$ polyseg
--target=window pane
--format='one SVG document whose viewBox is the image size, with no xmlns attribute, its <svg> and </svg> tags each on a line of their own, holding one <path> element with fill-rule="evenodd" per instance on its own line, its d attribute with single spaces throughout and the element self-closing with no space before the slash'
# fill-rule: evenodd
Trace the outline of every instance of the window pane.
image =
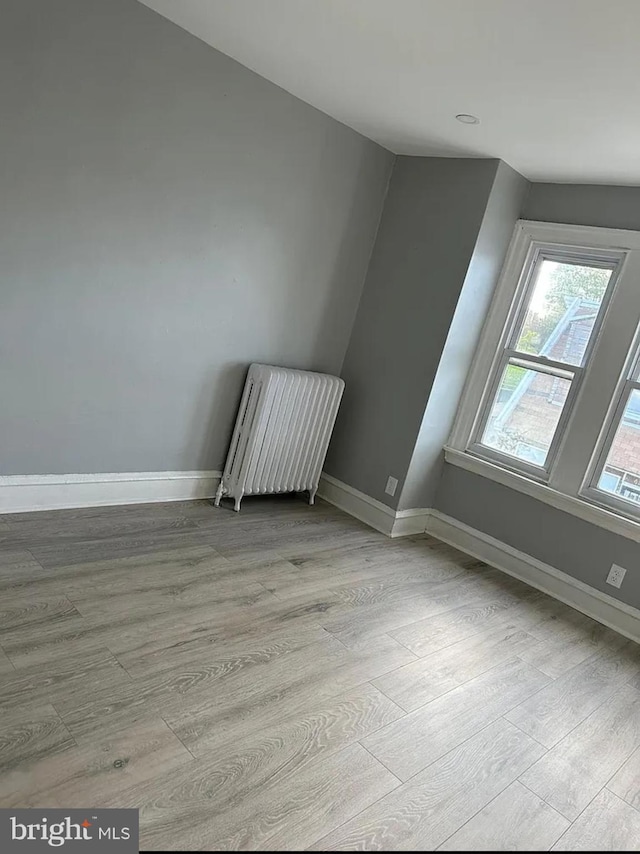
<svg viewBox="0 0 640 854">
<path fill-rule="evenodd" d="M 541 466 L 545 463 L 572 381 L 531 369 L 509 364 L 504 372 L 481 440 L 482 444 L 527 462 Z"/>
<path fill-rule="evenodd" d="M 515 349 L 574 365 L 581 365 L 608 284 L 613 270 L 565 263 L 544 259 L 536 267 L 534 285 L 525 319 L 519 334 Z"/>
<path fill-rule="evenodd" d="M 599 480 L 598 488 L 619 497 L 640 504 L 640 391 L 633 390 L 626 405 L 624 413 L 610 449 L 605 466 Z"/>
</svg>

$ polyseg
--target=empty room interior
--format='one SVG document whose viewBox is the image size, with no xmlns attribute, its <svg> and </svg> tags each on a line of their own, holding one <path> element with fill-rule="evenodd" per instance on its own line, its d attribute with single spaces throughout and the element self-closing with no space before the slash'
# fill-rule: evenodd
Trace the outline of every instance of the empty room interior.
<svg viewBox="0 0 640 854">
<path fill-rule="evenodd" d="M 321 850 L 636 851 L 640 848 L 640 103 L 640 2 L 625 0 L 0 0 L 0 849 L 9 852 L 94 844 L 110 851 Z"/>
</svg>

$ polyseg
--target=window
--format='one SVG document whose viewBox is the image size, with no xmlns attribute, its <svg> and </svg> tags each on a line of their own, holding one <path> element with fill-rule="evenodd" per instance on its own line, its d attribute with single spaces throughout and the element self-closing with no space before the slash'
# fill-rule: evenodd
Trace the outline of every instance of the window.
<svg viewBox="0 0 640 854">
<path fill-rule="evenodd" d="M 522 486 L 522 477 L 560 493 L 640 520 L 640 361 L 638 329 L 640 325 L 640 233 L 519 221 L 463 398 L 449 449 L 460 464 L 460 453 L 488 466 L 474 469 L 503 480 L 511 471 L 514 485 L 526 492 L 534 488 Z M 507 474 L 491 475 L 497 468 Z"/>
<path fill-rule="evenodd" d="M 624 384 L 617 409 L 612 422 L 600 456 L 600 464 L 596 467 L 592 487 L 606 494 L 609 502 L 615 506 L 619 501 L 640 503 L 640 383 L 638 379 L 639 369 L 638 365 Z"/>
<path fill-rule="evenodd" d="M 577 247 L 545 247 L 532 244 L 523 269 L 509 330 L 500 356 L 492 373 L 491 389 L 474 438 L 475 451 L 488 452 L 514 468 L 528 471 L 543 479 L 550 468 L 577 393 L 604 313 L 621 259 L 619 254 L 598 253 Z"/>
</svg>

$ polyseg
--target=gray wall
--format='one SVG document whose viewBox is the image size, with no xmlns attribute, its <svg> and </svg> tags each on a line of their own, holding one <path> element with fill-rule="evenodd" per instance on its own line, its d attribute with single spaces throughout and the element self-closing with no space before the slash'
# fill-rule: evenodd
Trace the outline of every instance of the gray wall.
<svg viewBox="0 0 640 854">
<path fill-rule="evenodd" d="M 397 507 L 430 392 L 498 168 L 498 160 L 397 157 L 372 258 L 342 372 L 347 388 L 324 469 L 330 474 L 393 508 Z M 393 498 L 383 493 L 389 474 L 401 481 Z"/>
<path fill-rule="evenodd" d="M 531 185 L 531 190 L 523 208 L 522 217 L 533 220 L 636 230 L 640 230 L 640 187 L 535 183 Z"/>
<path fill-rule="evenodd" d="M 635 607 L 640 608 L 640 579 L 634 571 L 640 561 L 640 544 L 598 527 L 512 489 L 452 465 L 446 463 L 436 499 L 436 506 L 439 510 L 592 586 Z M 613 562 L 630 569 L 620 590 L 605 584 L 605 578 Z"/>
<path fill-rule="evenodd" d="M 449 438 L 467 375 L 472 363 L 486 314 L 504 262 L 513 231 L 530 184 L 504 162 L 500 162 L 471 259 L 430 392 L 421 426 L 398 506 L 400 509 L 433 507 L 444 461 L 443 447 Z"/>
<path fill-rule="evenodd" d="M 0 173 L 0 474 L 213 469 L 221 468 L 247 364 L 254 360 L 339 373 L 356 311 L 393 160 L 392 155 L 256 75 L 133 0 L 3 0 L 0 36 L 0 86 L 2 101 L 2 165 Z"/>
<path fill-rule="evenodd" d="M 620 591 L 605 584 L 606 576 L 613 562 L 633 570 L 640 561 L 640 544 L 593 525 L 512 489 L 446 463 L 435 499 L 436 508 L 474 528 L 482 531 L 598 589 L 635 607 L 640 607 L 640 579 L 632 572 L 628 573 Z M 521 215 L 528 219 L 640 230 L 640 188 L 633 187 L 532 184 Z"/>
</svg>

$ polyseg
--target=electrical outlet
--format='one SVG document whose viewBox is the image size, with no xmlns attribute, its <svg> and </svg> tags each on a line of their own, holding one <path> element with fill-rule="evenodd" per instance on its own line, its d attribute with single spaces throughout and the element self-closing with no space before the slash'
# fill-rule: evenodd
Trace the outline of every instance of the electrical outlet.
<svg viewBox="0 0 640 854">
<path fill-rule="evenodd" d="M 386 484 L 385 491 L 388 495 L 394 496 L 398 484 L 398 480 L 391 476 L 389 476 Z"/>
<path fill-rule="evenodd" d="M 617 588 L 620 588 L 623 582 L 627 570 L 620 566 L 613 564 L 610 570 L 606 580 L 607 583 Z"/>
</svg>

